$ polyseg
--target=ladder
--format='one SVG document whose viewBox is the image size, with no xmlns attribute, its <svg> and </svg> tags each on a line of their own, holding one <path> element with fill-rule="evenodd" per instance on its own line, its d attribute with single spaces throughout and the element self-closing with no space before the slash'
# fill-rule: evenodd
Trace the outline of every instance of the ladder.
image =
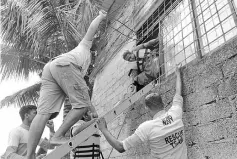
<svg viewBox="0 0 237 159">
<path fill-rule="evenodd" d="M 77 135 L 72 138 L 66 143 L 58 147 L 42 159 L 57 159 L 61 158 L 71 151 L 81 143 L 91 136 L 97 131 L 97 127 L 96 122 L 92 123 L 92 124 Z M 114 119 L 128 108 L 134 103 L 140 99 L 151 90 L 156 86 L 157 81 L 155 80 L 153 81 L 147 85 L 142 89 L 136 93 L 119 104 L 114 108 L 110 111 L 104 115 L 103 115 L 107 123 L 111 122 Z"/>
</svg>

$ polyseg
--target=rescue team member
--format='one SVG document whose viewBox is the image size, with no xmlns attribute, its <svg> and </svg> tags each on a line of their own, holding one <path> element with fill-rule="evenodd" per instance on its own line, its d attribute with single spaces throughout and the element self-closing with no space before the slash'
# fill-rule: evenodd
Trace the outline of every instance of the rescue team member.
<svg viewBox="0 0 237 159">
<path fill-rule="evenodd" d="M 104 118 L 98 119 L 98 126 L 101 131 L 111 146 L 121 153 L 146 141 L 149 141 L 151 152 L 151 158 L 171 159 L 187 159 L 187 148 L 185 143 L 184 130 L 184 125 L 182 121 L 182 117 L 183 99 L 181 95 L 181 80 L 180 69 L 178 66 L 176 69 L 176 74 L 177 78 L 176 83 L 176 92 L 174 97 L 172 107 L 166 112 L 164 109 L 164 105 L 161 96 L 156 93 L 152 93 L 146 96 L 145 101 L 146 108 L 148 109 L 149 113 L 153 119 L 145 122 L 140 125 L 136 130 L 134 134 L 122 141 L 118 141 L 115 137 L 111 135 L 107 128 L 106 122 Z"/>
</svg>

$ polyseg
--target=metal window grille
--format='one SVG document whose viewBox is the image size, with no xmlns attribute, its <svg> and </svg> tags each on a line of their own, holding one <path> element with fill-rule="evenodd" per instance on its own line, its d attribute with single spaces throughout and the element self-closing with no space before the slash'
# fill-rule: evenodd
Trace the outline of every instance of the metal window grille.
<svg viewBox="0 0 237 159">
<path fill-rule="evenodd" d="M 237 0 L 164 0 L 161 4 L 148 19 L 137 32 L 137 37 L 138 41 L 137 44 L 143 43 L 155 38 L 159 37 L 159 58 L 163 58 L 163 63 L 159 64 L 163 70 L 162 75 L 170 75 L 175 69 L 175 65 L 181 62 L 183 66 L 196 58 L 206 54 L 224 43 L 228 40 L 237 35 L 237 19 L 236 10 Z"/>
<path fill-rule="evenodd" d="M 228 0 L 195 0 L 195 4 L 197 15 L 197 19 L 199 24 L 200 34 L 200 38 L 203 45 L 203 52 L 201 53 L 205 54 L 211 51 L 216 48 L 220 45 L 224 43 L 228 40 L 236 35 L 237 35 L 237 29 L 235 19 L 234 19 L 236 15 L 234 8 L 234 3 Z"/>
<path fill-rule="evenodd" d="M 194 17 L 193 19 L 192 13 L 191 6 L 188 0 L 184 0 L 176 6 L 167 16 L 162 19 L 162 25 L 161 23 L 162 29 L 162 43 L 161 52 L 164 53 L 164 64 L 166 76 L 173 72 L 176 64 L 181 63 L 184 65 L 189 62 L 196 58 L 195 50 L 196 46 L 196 45 L 194 37 L 194 31 L 193 27 L 194 23 L 193 24 Z"/>
</svg>

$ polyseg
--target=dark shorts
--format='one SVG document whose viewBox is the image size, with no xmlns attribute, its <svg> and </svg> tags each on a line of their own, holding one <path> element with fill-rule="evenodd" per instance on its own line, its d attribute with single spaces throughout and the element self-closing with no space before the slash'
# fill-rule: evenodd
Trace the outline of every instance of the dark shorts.
<svg viewBox="0 0 237 159">
<path fill-rule="evenodd" d="M 72 63 L 68 59 L 64 59 L 64 57 L 60 57 L 46 64 L 43 71 L 42 78 L 42 84 L 40 92 L 39 103 L 37 112 L 40 114 L 54 114 L 49 118 L 52 119 L 59 113 L 64 101 L 66 96 L 68 96 L 70 102 L 73 108 L 80 108 L 92 106 L 88 92 L 88 88 L 84 79 L 81 73 L 80 67 Z"/>
</svg>

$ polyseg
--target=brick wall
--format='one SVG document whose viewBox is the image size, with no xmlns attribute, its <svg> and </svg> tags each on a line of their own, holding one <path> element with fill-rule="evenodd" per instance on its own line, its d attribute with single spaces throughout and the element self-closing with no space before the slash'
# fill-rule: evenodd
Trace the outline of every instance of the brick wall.
<svg viewBox="0 0 237 159">
<path fill-rule="evenodd" d="M 196 59 L 182 68 L 183 91 L 184 103 L 184 112 L 183 119 L 185 127 L 186 141 L 188 148 L 188 153 L 189 159 L 237 159 L 237 117 L 236 113 L 237 107 L 237 39 L 235 38 L 207 55 L 200 60 Z M 128 49 L 136 44 L 130 40 L 119 49 L 113 57 L 96 75 L 92 97 L 92 101 L 100 116 L 110 110 L 121 100 L 128 96 L 128 87 L 131 83 L 131 79 L 127 76 L 130 65 L 122 59 L 122 53 L 124 49 Z M 108 126 L 111 133 L 120 140 L 124 139 L 133 133 L 136 128 L 143 122 L 150 119 L 143 105 L 143 98 L 134 104 L 126 111 L 111 122 Z M 131 150 L 121 154 L 111 148 L 111 147 L 102 136 L 101 145 L 104 157 L 129 159 L 138 158 L 148 158 L 150 152 L 148 144 L 139 145 Z M 175 90 L 175 77 L 172 73 L 159 87 L 154 88 L 153 92 L 157 92 L 161 94 L 167 109 L 170 107 Z M 121 12 L 125 13 L 128 8 L 130 3 L 140 3 L 140 7 L 145 6 L 145 1 L 134 0 L 125 5 Z M 114 41 L 109 39 L 110 43 L 105 46 L 104 50 L 115 50 L 111 44 Z M 107 33 L 115 38 L 115 31 L 111 30 Z M 125 20 L 126 13 L 118 16 Z M 138 15 L 142 13 L 140 11 Z"/>
<path fill-rule="evenodd" d="M 126 92 L 127 94 L 128 87 L 131 83 L 131 80 L 128 75 L 129 67 L 129 62 L 125 61 L 122 59 L 122 55 L 124 50 L 125 49 L 131 49 L 135 44 L 135 42 L 131 41 L 124 47 L 124 48 L 118 52 L 118 53 L 102 71 L 98 73 L 94 82 L 94 85 L 92 97 L 92 102 L 95 106 L 99 114 L 100 115 L 112 109 L 116 103 L 120 101 L 124 96 Z"/>
</svg>

